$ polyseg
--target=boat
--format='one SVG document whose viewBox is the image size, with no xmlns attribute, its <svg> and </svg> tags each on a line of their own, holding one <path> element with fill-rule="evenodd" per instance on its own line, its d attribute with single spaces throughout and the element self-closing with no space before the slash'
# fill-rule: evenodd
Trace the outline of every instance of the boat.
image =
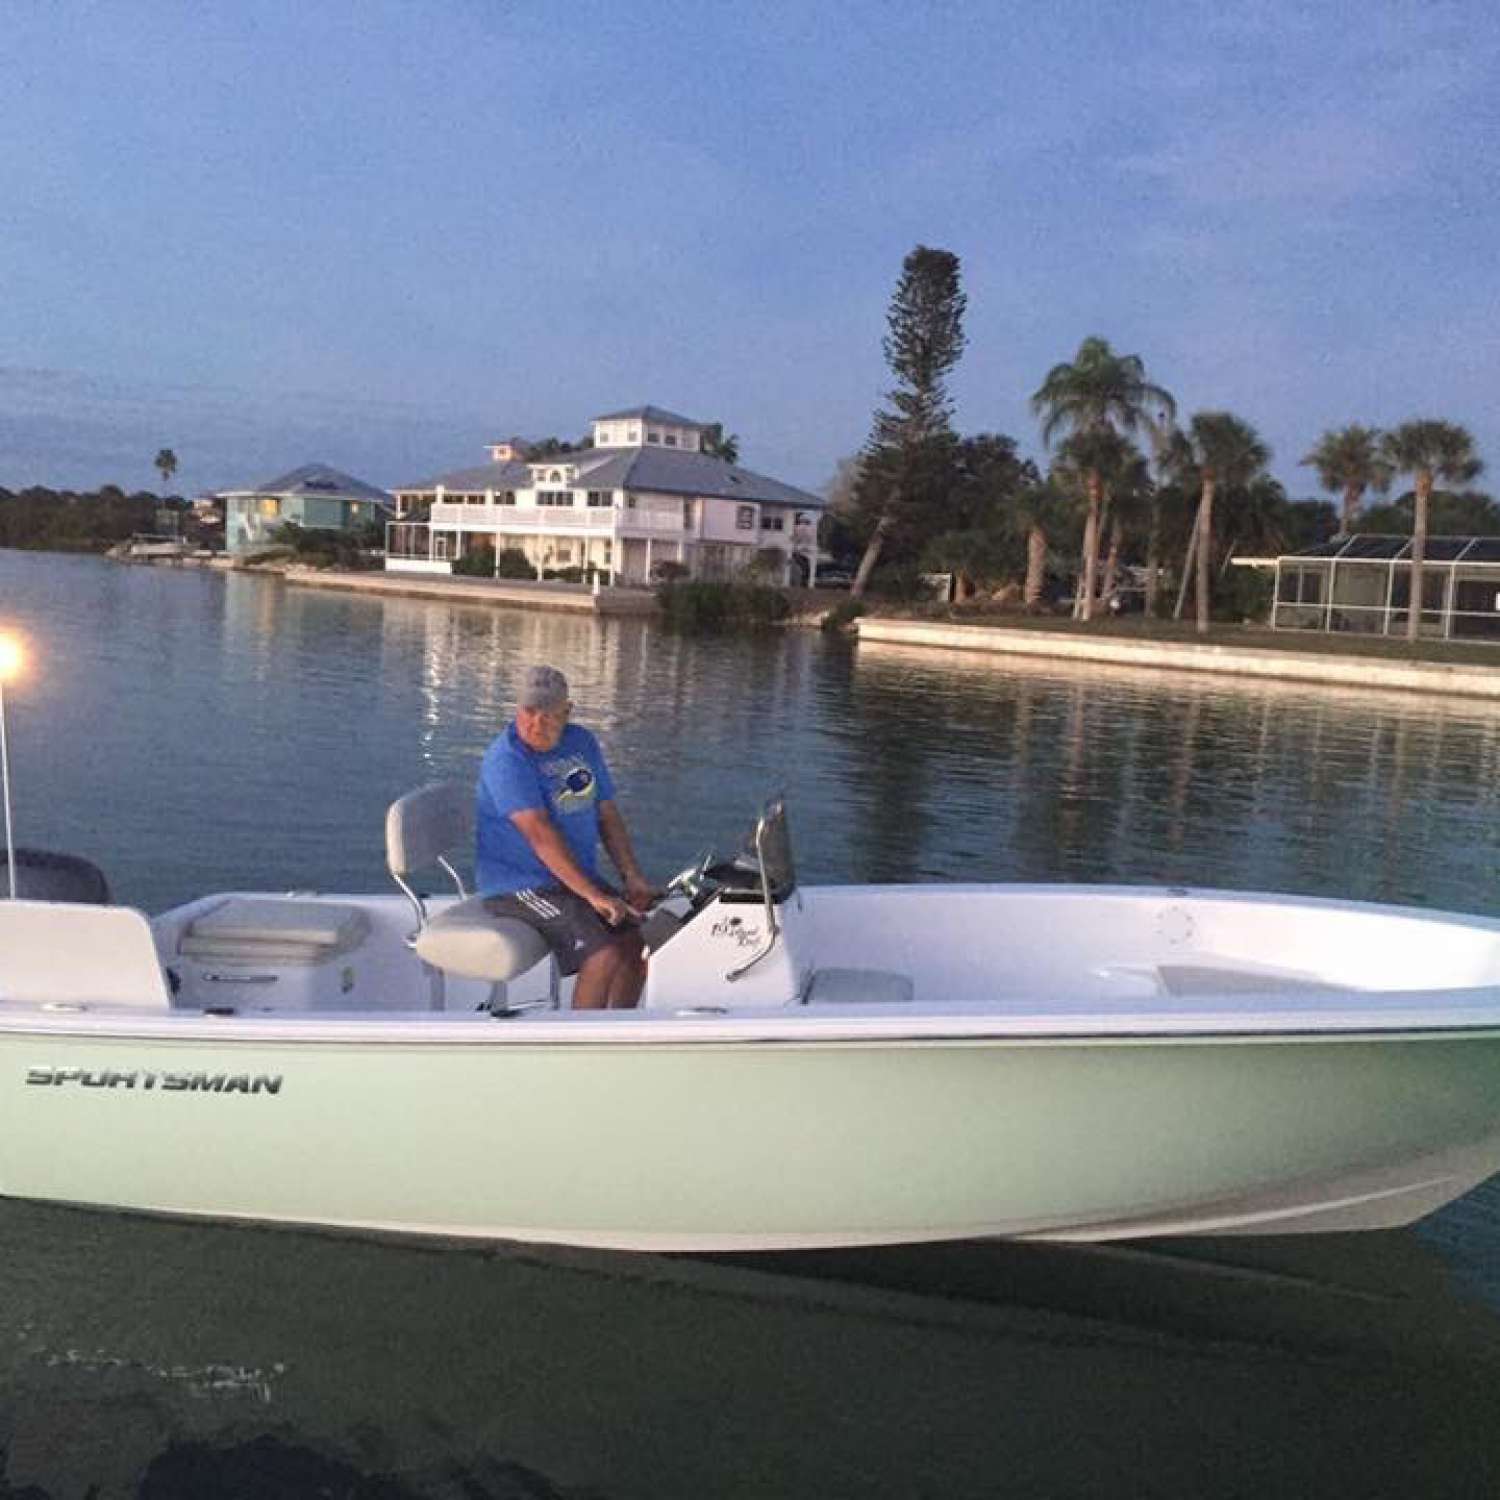
<svg viewBox="0 0 1500 1500">
<path fill-rule="evenodd" d="M 387 817 L 388 895 L 214 893 L 151 917 L 101 898 L 98 879 L 72 901 L 54 861 L 47 893 L 0 901 L 0 1195 L 117 1209 L 388 1233 L 670 1252 L 752 1251 L 1001 1237 L 1054 1241 L 1379 1229 L 1410 1223 L 1500 1171 L 1500 921 L 1328 899 L 1177 887 L 998 884 L 808 885 L 798 882 L 784 801 L 768 802 L 743 850 L 694 859 L 647 922 L 648 980 L 637 1010 L 579 1011 L 533 930 L 487 917 L 452 858 L 472 836 L 471 791 L 441 782 L 399 798 Z M 427 869 L 453 878 L 451 893 L 432 895 Z"/>
</svg>

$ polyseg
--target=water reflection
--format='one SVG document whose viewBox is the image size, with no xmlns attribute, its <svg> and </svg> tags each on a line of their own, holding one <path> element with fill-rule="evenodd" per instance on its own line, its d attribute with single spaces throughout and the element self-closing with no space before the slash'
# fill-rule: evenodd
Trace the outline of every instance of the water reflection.
<svg viewBox="0 0 1500 1500">
<path fill-rule="evenodd" d="M 697 1497 L 1130 1494 L 1180 1497 L 1327 1494 L 1456 1496 L 1486 1494 L 1500 1447 L 1490 1415 L 1500 1357 L 1493 1321 L 1456 1296 L 1419 1242 L 1396 1235 L 1090 1248 L 988 1245 L 790 1255 L 747 1261 L 382 1243 L 244 1226 L 189 1225 L 0 1203 L 0 1383 L 0 1484 L 52 1494 L 205 1494 L 248 1474 L 257 1496 L 330 1492 L 378 1495 Z"/>
<path fill-rule="evenodd" d="M 229 577 L 0 554 L 0 594 L 6 614 L 34 635 L 44 670 L 17 690 L 12 729 L 23 838 L 101 861 L 126 899 L 154 908 L 213 887 L 381 888 L 383 808 L 405 788 L 439 777 L 471 778 L 484 745 L 507 719 L 518 669 L 534 659 L 554 660 L 572 679 L 580 717 L 605 738 L 646 863 L 664 874 L 706 841 L 733 842 L 767 791 L 789 791 L 802 869 L 809 880 L 1005 879 L 1134 880 L 1272 888 L 1489 911 L 1500 905 L 1491 880 L 1500 850 L 1500 708 L 1454 700 L 849 643 L 800 632 L 750 640 L 689 640 L 642 623 L 347 596 L 254 577 Z"/>
<path fill-rule="evenodd" d="M 961 847 L 984 878 L 1151 880 L 1268 888 L 1491 911 L 1498 905 L 1488 877 L 1500 852 L 1495 773 L 1500 755 L 1500 707 L 1454 699 L 1218 679 L 1202 675 L 1040 662 L 880 645 L 860 646 L 846 738 L 867 764 L 892 751 L 907 757 L 903 775 L 929 793 L 901 806 L 909 871 L 958 874 L 946 852 Z M 901 841 L 875 816 L 868 858 L 891 866 Z M 931 725 L 932 732 L 897 737 L 903 714 L 907 725 Z"/>
</svg>

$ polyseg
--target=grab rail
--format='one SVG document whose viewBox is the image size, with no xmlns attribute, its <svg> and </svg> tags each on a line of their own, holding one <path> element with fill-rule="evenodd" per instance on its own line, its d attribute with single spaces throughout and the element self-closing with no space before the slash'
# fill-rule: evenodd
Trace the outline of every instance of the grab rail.
<svg viewBox="0 0 1500 1500">
<path fill-rule="evenodd" d="M 766 865 L 763 841 L 767 825 L 767 819 L 764 811 L 756 824 L 754 841 L 767 926 L 767 935 L 765 943 L 743 963 L 727 972 L 725 981 L 732 982 L 741 977 L 773 951 L 779 932 L 779 925 L 776 918 L 774 900 Z"/>
</svg>

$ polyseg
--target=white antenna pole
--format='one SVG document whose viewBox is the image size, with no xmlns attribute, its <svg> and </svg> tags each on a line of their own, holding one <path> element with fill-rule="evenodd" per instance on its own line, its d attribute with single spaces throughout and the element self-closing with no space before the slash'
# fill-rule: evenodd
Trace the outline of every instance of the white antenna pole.
<svg viewBox="0 0 1500 1500">
<path fill-rule="evenodd" d="M 4 684 L 5 674 L 0 670 L 0 800 L 3 800 L 5 841 L 7 853 L 8 879 L 8 891 L 10 899 L 17 899 L 16 857 L 13 830 L 6 725 Z"/>
</svg>

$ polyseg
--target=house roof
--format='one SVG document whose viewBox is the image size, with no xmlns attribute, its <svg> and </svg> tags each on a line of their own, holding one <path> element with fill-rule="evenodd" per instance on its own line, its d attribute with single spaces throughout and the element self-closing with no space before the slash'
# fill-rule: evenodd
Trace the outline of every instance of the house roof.
<svg viewBox="0 0 1500 1500">
<path fill-rule="evenodd" d="M 500 463 L 492 462 L 477 466 L 443 473 L 416 481 L 397 485 L 395 489 L 402 493 L 434 491 L 439 485 L 448 490 L 477 491 L 488 489 L 515 489 L 528 487 L 533 482 L 529 467 L 523 460 Z"/>
<path fill-rule="evenodd" d="M 1386 562 L 1410 559 L 1411 537 L 1397 534 L 1361 533 L 1332 539 L 1291 554 L 1282 554 L 1284 560 L 1306 560 Z M 1462 561 L 1466 566 L 1477 563 L 1500 564 L 1500 537 L 1472 536 L 1428 536 L 1425 548 L 1425 562 L 1432 565 Z"/>
<path fill-rule="evenodd" d="M 368 501 L 390 507 L 393 499 L 389 493 L 323 463 L 310 463 L 247 489 L 220 491 L 219 495 L 307 496 Z"/>
<path fill-rule="evenodd" d="M 819 496 L 707 454 L 648 446 L 592 450 L 600 462 L 587 465 L 578 458 L 579 483 L 591 488 L 623 489 L 788 504 L 808 509 L 824 509 L 826 502 Z"/>
<path fill-rule="evenodd" d="M 596 422 L 638 418 L 643 420 L 684 427 L 703 429 L 709 425 L 649 404 L 627 409 L 608 413 L 592 418 Z"/>
<path fill-rule="evenodd" d="M 825 509 L 824 498 L 707 454 L 650 446 L 579 449 L 524 463 L 488 464 L 438 475 L 413 483 L 395 486 L 401 493 L 432 492 L 440 485 L 446 490 L 523 489 L 534 486 L 533 469 L 552 467 L 576 469 L 575 486 L 581 489 L 619 489 L 786 504 L 805 509 Z"/>
</svg>

